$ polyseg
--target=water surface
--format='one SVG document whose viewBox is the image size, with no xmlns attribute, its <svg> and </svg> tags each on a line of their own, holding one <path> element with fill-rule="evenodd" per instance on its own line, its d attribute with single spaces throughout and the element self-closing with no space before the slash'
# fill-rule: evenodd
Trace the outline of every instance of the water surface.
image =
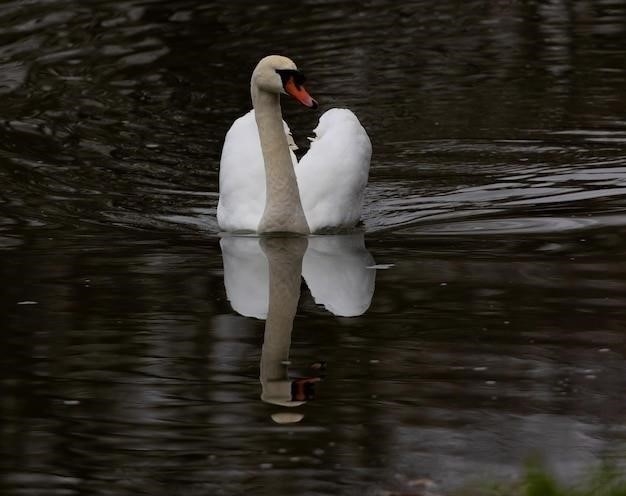
<svg viewBox="0 0 626 496">
<path fill-rule="evenodd" d="M 409 480 L 429 478 L 446 490 L 480 477 L 515 478 L 529 456 L 538 455 L 559 476 L 570 481 L 602 461 L 625 462 L 626 190 L 626 7 L 619 1 L 494 2 L 341 2 L 313 0 L 294 4 L 173 1 L 48 1 L 0 3 L 0 241 L 2 286 L 0 476 L 1 494 L 244 494 L 351 495 L 405 488 Z M 358 115 L 373 141 L 374 154 L 361 231 L 353 235 L 265 245 L 256 238 L 220 237 L 215 219 L 220 144 L 231 122 L 249 109 L 248 78 L 257 60 L 268 53 L 284 53 L 297 61 L 322 109 L 346 105 Z M 284 113 L 302 149 L 319 116 L 285 100 Z M 272 286 L 280 297 L 270 318 Z"/>
</svg>

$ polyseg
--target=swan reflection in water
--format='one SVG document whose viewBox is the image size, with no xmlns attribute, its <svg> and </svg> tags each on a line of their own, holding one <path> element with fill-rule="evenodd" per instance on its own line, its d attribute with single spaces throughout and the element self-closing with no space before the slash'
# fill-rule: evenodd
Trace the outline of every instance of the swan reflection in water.
<svg viewBox="0 0 626 496">
<path fill-rule="evenodd" d="M 321 364 L 315 364 L 304 377 L 290 378 L 288 369 L 291 334 L 300 296 L 301 276 L 303 277 L 316 303 L 335 315 L 345 317 L 359 316 L 369 308 L 374 291 L 375 277 L 374 260 L 365 247 L 363 232 L 345 235 L 304 237 L 290 236 L 253 237 L 245 236 L 225 236 L 220 240 L 224 267 L 224 280 L 227 296 L 233 309 L 241 315 L 266 320 L 260 368 L 261 398 L 264 402 L 285 407 L 300 406 L 313 397 L 315 383 L 320 381 Z M 271 416 L 277 422 L 296 422 L 302 419 L 302 414 L 281 412 Z"/>
</svg>

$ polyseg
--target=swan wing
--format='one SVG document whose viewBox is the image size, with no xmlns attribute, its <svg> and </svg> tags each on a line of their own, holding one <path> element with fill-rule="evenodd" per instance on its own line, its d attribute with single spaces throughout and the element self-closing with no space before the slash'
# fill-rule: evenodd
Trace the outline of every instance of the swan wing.
<svg viewBox="0 0 626 496">
<path fill-rule="evenodd" d="M 234 121 L 226 135 L 220 161 L 219 184 L 219 198 L 217 210 L 217 218 L 220 229 L 224 231 L 256 231 L 265 207 L 266 188 L 264 163 L 257 125 L 253 110 Z M 297 149 L 287 124 L 283 122 L 294 165 L 298 162 L 292 150 Z"/>
<path fill-rule="evenodd" d="M 331 109 L 323 114 L 315 130 L 316 138 L 312 141 L 310 150 L 302 157 L 296 168 L 296 174 L 304 211 L 311 231 L 318 232 L 327 228 L 347 228 L 354 227 L 360 219 L 363 198 L 368 179 L 372 148 L 368 135 L 353 112 L 347 109 Z"/>
</svg>

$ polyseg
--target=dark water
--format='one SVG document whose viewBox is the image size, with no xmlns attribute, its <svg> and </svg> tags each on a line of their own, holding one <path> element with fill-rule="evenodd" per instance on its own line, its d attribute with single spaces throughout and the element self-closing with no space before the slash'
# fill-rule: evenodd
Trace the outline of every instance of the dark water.
<svg viewBox="0 0 626 496">
<path fill-rule="evenodd" d="M 517 476 L 529 456 L 538 455 L 558 476 L 571 481 L 604 460 L 621 465 L 626 458 L 626 6 L 622 1 L 480 2 L 341 2 L 325 1 L 257 3 L 174 1 L 43 1 L 3 2 L 0 6 L 0 237 L 1 308 L 0 493 L 4 495 L 258 494 L 329 495 L 375 494 L 429 477 L 445 490 L 482 477 L 507 478 Z M 269 53 L 289 54 L 308 75 L 310 90 L 323 107 L 348 106 L 358 114 L 372 139 L 374 151 L 362 235 L 275 241 L 219 236 L 215 216 L 220 142 L 233 119 L 249 109 L 248 79 L 256 60 Z M 301 146 L 318 116 L 286 101 L 284 112 Z"/>
</svg>

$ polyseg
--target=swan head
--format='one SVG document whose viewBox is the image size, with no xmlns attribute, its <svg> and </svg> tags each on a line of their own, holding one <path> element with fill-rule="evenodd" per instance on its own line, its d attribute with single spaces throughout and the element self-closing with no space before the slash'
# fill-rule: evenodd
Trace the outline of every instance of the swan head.
<svg viewBox="0 0 626 496">
<path fill-rule="evenodd" d="M 277 55 L 270 55 L 260 60 L 253 72 L 251 80 L 251 85 L 256 87 L 261 90 L 271 93 L 280 94 L 288 94 L 302 104 L 310 108 L 314 109 L 318 107 L 317 103 L 309 94 L 303 85 L 305 78 L 292 60 L 286 57 Z"/>
</svg>

